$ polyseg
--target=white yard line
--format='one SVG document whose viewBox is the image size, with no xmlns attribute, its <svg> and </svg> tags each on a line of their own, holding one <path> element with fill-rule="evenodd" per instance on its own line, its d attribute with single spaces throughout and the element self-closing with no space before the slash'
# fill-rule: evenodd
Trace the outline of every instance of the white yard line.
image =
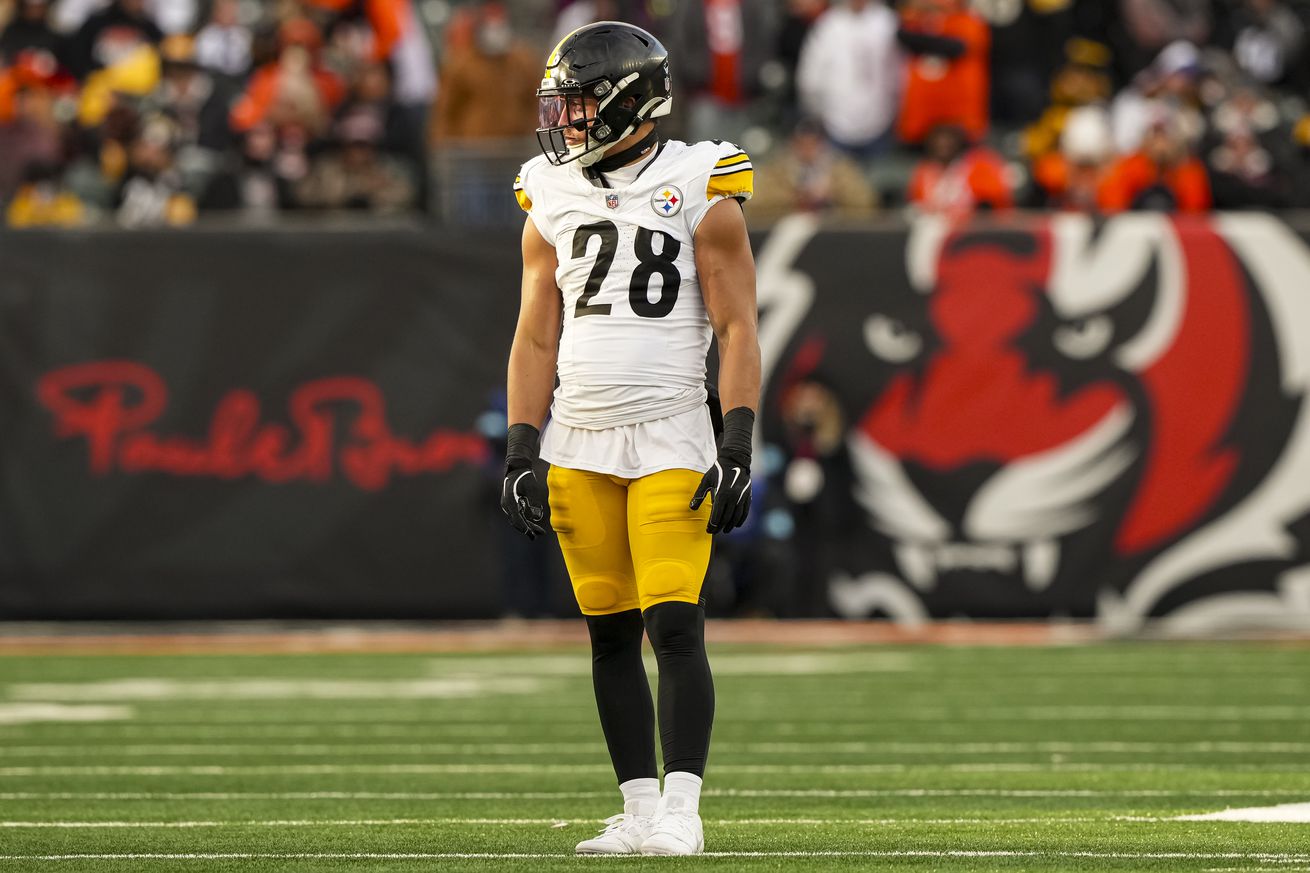
<svg viewBox="0 0 1310 873">
<path fill-rule="evenodd" d="M 1167 721 L 1175 723 L 1257 722 L 1310 721 L 1310 706 L 1267 705 L 1235 706 L 1158 705 L 1142 706 L 1027 706 L 1018 704 L 1008 707 L 966 707 L 960 710 L 937 707 L 885 709 L 869 713 L 867 720 L 844 726 L 841 721 L 824 726 L 838 730 L 867 731 L 869 724 L 882 725 L 929 722 L 937 723 L 957 719 L 994 724 L 1025 724 L 1035 721 L 1105 721 L 1114 722 Z M 169 716 L 164 710 L 151 714 L 165 717 L 150 722 L 181 726 L 243 725 L 300 726 L 312 722 L 326 725 L 412 725 L 417 728 L 480 727 L 515 727 L 530 731 L 543 723 L 541 718 L 493 719 L 489 713 L 471 713 L 466 706 L 461 712 L 477 718 L 448 717 L 453 710 L 429 710 L 420 708 L 425 701 L 415 701 L 414 709 L 380 708 L 373 699 L 338 699 L 333 710 L 313 708 L 320 701 L 306 700 L 283 718 L 259 718 L 268 705 L 231 699 L 223 710 L 200 710 L 187 705 L 185 719 Z M 773 728 L 784 724 L 811 728 L 815 721 L 779 721 L 774 706 L 740 710 L 733 715 L 735 724 Z M 546 720 L 553 729 L 571 726 L 588 729 L 595 723 L 594 706 L 591 712 L 570 717 L 570 713 L 552 710 Z M 518 707 L 537 706 L 533 701 L 520 699 L 514 704 Z M 170 701 L 155 701 L 155 705 L 166 705 Z"/>
<path fill-rule="evenodd" d="M 1194 742 L 917 742 L 883 741 L 833 742 L 817 739 L 812 742 L 716 742 L 715 748 L 718 753 L 758 754 L 881 753 L 892 755 L 934 754 L 987 755 L 1038 754 L 1168 754 L 1225 755 L 1270 754 L 1310 755 L 1310 742 L 1236 742 L 1216 741 Z M 604 745 L 600 736 L 591 742 L 483 743 L 461 742 L 326 744 L 205 743 L 98 745 L 0 745 L 0 755 L 11 757 L 100 757 L 117 755 L 128 757 L 207 755 L 230 756 L 265 754 L 302 757 L 350 755 L 490 755 L 593 754 Z"/>
<path fill-rule="evenodd" d="M 15 701 L 94 702 L 228 700 L 335 700 L 363 702 L 373 700 L 442 700 L 466 698 L 485 698 L 491 695 L 530 695 L 549 691 L 552 687 L 538 678 L 522 675 L 493 675 L 489 676 L 451 676 L 430 678 L 363 679 L 327 678 L 209 678 L 135 677 L 79 682 L 12 683 L 7 688 L 8 697 Z"/>
</svg>

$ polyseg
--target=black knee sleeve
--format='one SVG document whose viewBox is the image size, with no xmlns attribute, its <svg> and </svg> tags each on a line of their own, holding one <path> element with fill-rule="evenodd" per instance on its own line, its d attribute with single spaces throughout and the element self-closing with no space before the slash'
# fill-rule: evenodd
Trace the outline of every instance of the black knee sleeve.
<svg viewBox="0 0 1310 873">
<path fill-rule="evenodd" d="M 697 604 L 670 601 L 657 604 L 646 610 L 643 616 L 659 667 L 659 722 L 665 772 L 689 772 L 698 776 L 704 776 L 714 712 L 714 689 L 704 644 L 704 610 Z"/>
<path fill-rule="evenodd" d="M 657 776 L 654 746 L 654 708 L 642 658 L 643 622 L 641 612 L 636 609 L 614 614 L 586 617 L 592 645 L 593 683 L 601 724 L 619 782 Z"/>
</svg>

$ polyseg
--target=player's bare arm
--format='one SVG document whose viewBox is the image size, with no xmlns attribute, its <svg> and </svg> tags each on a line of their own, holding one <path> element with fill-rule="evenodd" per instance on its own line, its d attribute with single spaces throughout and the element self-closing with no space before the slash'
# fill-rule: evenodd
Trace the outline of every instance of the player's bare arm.
<svg viewBox="0 0 1310 873">
<path fill-rule="evenodd" d="M 525 220 L 522 242 L 523 271 L 520 310 L 508 366 L 507 401 L 509 429 L 505 476 L 502 487 L 501 506 L 515 528 L 532 538 L 546 532 L 541 525 L 545 512 L 545 488 L 534 472 L 533 465 L 537 460 L 540 429 L 550 405 L 555 379 L 561 320 L 562 297 L 555 280 L 557 257 L 555 248 L 541 236 L 531 218 Z"/>
<path fill-rule="evenodd" d="M 761 381 L 760 349 L 758 344 L 755 269 L 743 213 L 737 200 L 725 199 L 711 207 L 695 233 L 696 265 L 707 315 L 717 340 L 720 355 L 719 392 L 724 410 L 724 434 L 715 466 L 706 472 L 692 499 L 691 508 L 697 508 L 708 493 L 714 507 L 706 530 L 712 533 L 728 531 L 743 524 L 749 511 L 751 495 L 750 463 L 752 434 Z"/>
<path fill-rule="evenodd" d="M 523 266 L 520 310 L 509 360 L 507 395 L 509 424 L 525 423 L 540 429 L 549 408 L 555 379 L 561 321 L 562 296 L 556 284 L 557 254 L 554 246 L 542 237 L 529 217 L 525 221 L 521 243 Z"/>
<path fill-rule="evenodd" d="M 696 231 L 695 240 L 696 263 L 706 310 L 718 344 L 720 359 L 718 388 L 724 411 L 742 407 L 755 411 L 758 403 L 761 381 L 760 351 L 758 341 L 755 267 L 742 209 L 735 199 L 721 200 L 711 207 Z"/>
</svg>

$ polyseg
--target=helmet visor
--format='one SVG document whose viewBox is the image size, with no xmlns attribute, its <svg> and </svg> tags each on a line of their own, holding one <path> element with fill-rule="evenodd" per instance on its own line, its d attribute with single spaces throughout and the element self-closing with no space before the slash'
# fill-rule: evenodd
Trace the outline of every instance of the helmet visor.
<svg viewBox="0 0 1310 873">
<path fill-rule="evenodd" d="M 559 158 L 584 153 L 600 145 L 589 134 L 598 123 L 598 103 L 596 99 L 576 92 L 541 89 L 538 93 L 539 102 L 537 138 L 544 152 Z"/>
</svg>

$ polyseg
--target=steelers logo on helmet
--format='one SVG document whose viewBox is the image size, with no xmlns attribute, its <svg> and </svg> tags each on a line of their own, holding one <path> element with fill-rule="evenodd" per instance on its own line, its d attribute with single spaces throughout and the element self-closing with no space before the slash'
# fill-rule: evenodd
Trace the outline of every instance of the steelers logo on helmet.
<svg viewBox="0 0 1310 873">
<path fill-rule="evenodd" d="M 683 203 L 683 193 L 678 187 L 671 185 L 661 185 L 654 190 L 651 199 L 652 207 L 657 214 L 666 217 L 674 216 L 681 210 Z"/>
</svg>

